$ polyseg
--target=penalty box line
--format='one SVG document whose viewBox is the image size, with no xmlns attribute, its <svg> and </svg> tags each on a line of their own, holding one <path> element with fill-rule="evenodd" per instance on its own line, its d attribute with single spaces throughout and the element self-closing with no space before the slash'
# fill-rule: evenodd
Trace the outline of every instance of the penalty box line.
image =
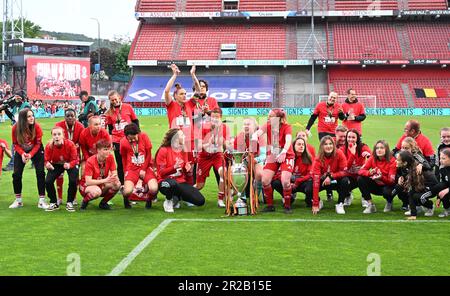
<svg viewBox="0 0 450 296">
<path fill-rule="evenodd" d="M 419 223 L 421 224 L 425 223 L 436 224 L 450 223 L 450 220 L 417 220 L 413 221 L 403 220 L 359 220 L 355 219 L 351 220 L 337 219 L 197 219 L 166 219 L 146 237 L 106 276 L 117 276 L 121 275 L 140 253 L 154 241 L 158 235 L 164 231 L 172 222 L 217 222 L 234 223 L 269 222 L 279 222 L 302 223 L 404 223 L 415 224 Z"/>
</svg>

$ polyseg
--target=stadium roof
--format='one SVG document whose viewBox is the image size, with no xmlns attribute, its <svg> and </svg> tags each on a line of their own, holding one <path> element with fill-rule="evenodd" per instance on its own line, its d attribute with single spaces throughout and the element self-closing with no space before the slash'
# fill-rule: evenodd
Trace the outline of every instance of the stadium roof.
<svg viewBox="0 0 450 296">
<path fill-rule="evenodd" d="M 6 43 L 18 43 L 20 42 L 25 43 L 46 44 L 58 45 L 79 46 L 88 46 L 90 47 L 93 43 L 93 42 L 73 41 L 56 40 L 44 39 L 24 38 L 17 38 L 19 39 L 7 40 Z"/>
</svg>

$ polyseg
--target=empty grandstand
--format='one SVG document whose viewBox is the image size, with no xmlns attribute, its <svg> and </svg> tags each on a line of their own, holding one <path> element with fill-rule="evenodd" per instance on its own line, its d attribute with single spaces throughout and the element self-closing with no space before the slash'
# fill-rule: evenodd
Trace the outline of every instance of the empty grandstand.
<svg viewBox="0 0 450 296">
<path fill-rule="evenodd" d="M 263 82 L 265 76 L 271 76 L 273 80 L 270 101 L 259 101 L 254 97 L 248 101 L 227 99 L 222 101 L 225 107 L 266 107 L 274 105 L 289 107 L 310 107 L 322 96 L 333 90 L 343 94 L 350 86 L 363 96 L 376 96 L 378 108 L 450 108 L 450 72 L 447 67 L 450 62 L 450 12 L 447 1 L 439 0 L 426 1 L 422 0 L 380 1 L 354 0 L 171 0 L 139 0 L 136 4 L 136 17 L 140 23 L 129 57 L 129 63 L 134 69 L 135 77 L 168 77 L 167 65 L 174 61 L 181 67 L 186 76 L 191 65 L 199 65 L 199 76 L 232 77 L 239 79 L 248 75 L 259 76 Z M 145 92 L 151 96 L 142 96 L 138 86 L 133 88 L 127 99 L 143 106 L 161 106 L 159 95 L 155 90 L 159 85 Z"/>
</svg>

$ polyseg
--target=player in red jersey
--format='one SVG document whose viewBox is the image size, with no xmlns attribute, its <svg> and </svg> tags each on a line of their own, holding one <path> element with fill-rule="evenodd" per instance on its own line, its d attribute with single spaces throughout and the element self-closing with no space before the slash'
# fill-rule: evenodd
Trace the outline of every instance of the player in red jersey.
<svg viewBox="0 0 450 296">
<path fill-rule="evenodd" d="M 48 205 L 45 200 L 45 181 L 44 158 L 44 154 L 42 142 L 43 131 L 39 124 L 35 121 L 34 112 L 27 108 L 20 111 L 19 114 L 17 123 L 12 127 L 12 141 L 15 149 L 14 158 L 13 184 L 15 196 L 15 201 L 11 204 L 9 208 L 18 208 L 23 206 L 22 199 L 22 178 L 25 165 L 31 160 L 35 168 L 39 198 L 38 208 L 47 209 Z"/>
<path fill-rule="evenodd" d="M 362 123 L 366 118 L 365 109 L 363 103 L 359 102 L 356 95 L 356 91 L 351 88 L 347 90 L 347 97 L 346 101 L 342 104 L 342 108 L 345 115 L 345 119 L 343 121 L 343 125 L 349 129 L 356 129 L 362 137 Z"/>
<path fill-rule="evenodd" d="M 251 137 L 259 128 L 254 118 L 248 117 L 243 119 L 243 129 L 234 139 L 234 150 L 240 152 L 249 152 L 253 153 L 254 159 L 253 169 L 255 184 L 258 194 L 263 191 L 262 182 L 262 176 L 264 167 L 264 163 L 266 159 L 266 141 L 261 137 L 258 142 L 257 145 L 253 146 L 251 144 Z M 250 193 L 250 184 L 247 185 L 246 192 L 246 197 L 249 197 Z"/>
<path fill-rule="evenodd" d="M 83 175 L 84 167 L 85 163 L 89 158 L 97 153 L 96 144 L 99 140 L 103 139 L 109 141 L 110 141 L 110 136 L 106 130 L 101 128 L 101 124 L 99 116 L 94 116 L 89 118 L 89 123 L 88 127 L 84 129 L 80 136 L 80 140 L 79 144 L 83 155 L 81 163 L 81 175 Z"/>
<path fill-rule="evenodd" d="M 111 142 L 105 139 L 101 139 L 95 144 L 97 153 L 89 158 L 86 162 L 85 170 L 80 182 L 79 189 L 80 193 L 83 197 L 83 201 L 80 210 L 86 210 L 89 202 L 100 197 L 104 197 L 99 204 L 99 208 L 105 210 L 110 210 L 111 208 L 108 203 L 116 194 L 119 191 L 121 184 L 118 178 L 114 157 L 111 153 Z"/>
<path fill-rule="evenodd" d="M 81 160 L 80 139 L 81 134 L 84 129 L 84 127 L 81 123 L 77 121 L 76 117 L 76 113 L 74 109 L 69 108 L 65 110 L 65 118 L 63 121 L 56 123 L 55 127 L 56 126 L 62 128 L 64 132 L 64 138 L 70 140 L 76 145 L 77 149 L 77 153 L 81 163 Z M 57 186 L 58 206 L 62 203 L 63 186 L 64 180 L 62 173 L 61 176 L 57 178 L 56 182 Z M 76 199 L 74 199 L 73 204 L 75 207 L 76 203 Z"/>
<path fill-rule="evenodd" d="M 292 175 L 291 179 L 292 193 L 294 194 L 298 192 L 301 192 L 305 194 L 305 200 L 307 207 L 312 208 L 312 187 L 311 172 L 313 165 L 314 159 L 306 147 L 307 147 L 307 143 L 305 139 L 301 137 L 297 137 L 293 143 L 293 148 L 295 155 L 295 161 Z M 280 173 L 277 173 L 272 182 L 272 186 L 279 194 L 283 196 L 283 187 L 280 179 L 281 175 Z M 294 201 L 294 197 L 291 202 L 292 204 Z"/>
<path fill-rule="evenodd" d="M 170 93 L 171 89 L 175 82 L 177 77 L 180 72 L 176 65 L 172 64 L 171 67 L 173 74 L 166 86 L 164 93 L 165 102 L 169 121 L 169 128 L 178 128 L 182 130 L 186 138 L 186 141 L 183 149 L 188 153 L 189 161 L 194 163 L 195 161 L 193 150 L 194 143 L 193 130 L 193 124 L 192 120 L 193 112 L 192 107 L 186 99 L 186 90 L 179 84 L 174 85 L 176 88 L 172 96 Z M 194 185 L 194 178 L 193 173 L 189 173 L 187 181 L 189 184 Z"/>
<path fill-rule="evenodd" d="M 167 197 L 164 203 L 164 210 L 169 213 L 174 213 L 174 208 L 178 208 L 181 200 L 197 206 L 201 206 L 205 204 L 205 199 L 198 189 L 188 183 L 187 182 L 187 173 L 193 170 L 193 165 L 188 159 L 187 154 L 184 150 L 185 138 L 183 131 L 177 128 L 168 130 L 165 136 L 162 144 L 156 154 L 156 166 L 158 173 L 159 190 Z"/>
<path fill-rule="evenodd" d="M 314 160 L 316 156 L 316 152 L 315 148 L 311 144 L 307 143 L 307 149 L 313 160 Z M 299 131 L 296 136 L 296 138 L 301 138 L 305 140 L 305 142 L 308 142 L 308 136 L 306 132 L 304 131 Z"/>
<path fill-rule="evenodd" d="M 9 147 L 7 142 L 5 140 L 1 139 L 0 140 L 0 167 L 3 161 L 4 155 L 5 154 L 10 158 L 12 158 L 12 153 L 10 149 L 7 147 Z M 1 168 L 0 171 L 0 177 L 2 173 L 2 172 Z"/>
<path fill-rule="evenodd" d="M 288 214 L 292 213 L 291 206 L 291 198 L 292 192 L 291 179 L 294 163 L 295 155 L 292 146 L 292 127 L 287 122 L 287 117 L 286 112 L 282 109 L 272 109 L 269 113 L 268 122 L 260 128 L 257 132 L 252 135 L 252 141 L 257 141 L 263 134 L 267 134 L 267 156 L 262 177 L 262 181 L 265 198 L 267 205 L 262 212 L 272 212 L 276 210 L 273 204 L 273 189 L 270 184 L 279 169 L 281 172 L 281 180 L 283 188 L 284 206 L 284 211 Z"/>
<path fill-rule="evenodd" d="M 393 152 L 394 156 L 401 150 L 401 145 L 403 141 L 406 137 L 410 137 L 414 139 L 428 162 L 432 164 L 435 163 L 435 155 L 433 147 L 431 141 L 426 136 L 422 134 L 420 127 L 420 123 L 416 120 L 409 120 L 405 125 L 404 130 L 404 134 L 399 140 Z"/>
<path fill-rule="evenodd" d="M 362 167 L 359 171 L 358 186 L 364 199 L 368 202 L 367 206 L 363 213 L 369 214 L 377 211 L 374 204 L 373 205 L 371 194 L 382 195 L 387 201 L 384 212 L 388 212 L 392 210 L 392 205 L 393 199 L 392 192 L 394 188 L 396 176 L 396 163 L 395 159 L 391 154 L 388 143 L 382 140 L 376 141 L 372 155 Z"/>
<path fill-rule="evenodd" d="M 136 124 L 139 128 L 139 121 L 134 111 L 132 106 L 129 104 L 123 103 L 120 95 L 117 91 L 113 90 L 108 93 L 108 97 L 110 101 L 110 106 L 109 110 L 105 113 L 106 117 L 106 124 L 108 128 L 109 133 L 112 137 L 113 148 L 116 161 L 119 180 L 124 184 L 124 169 L 120 152 L 120 144 L 121 140 L 125 137 L 124 132 L 124 128 L 128 125 L 132 123 Z"/>
<path fill-rule="evenodd" d="M 349 179 L 350 183 L 350 190 L 358 188 L 358 184 L 357 180 L 359 171 L 366 162 L 371 155 L 371 150 L 366 144 L 362 143 L 361 137 L 359 133 L 355 128 L 351 130 L 347 131 L 346 136 L 345 144 L 339 149 L 343 152 L 346 157 L 347 161 L 347 175 Z M 351 195 L 344 200 L 344 206 L 351 206 L 353 199 L 353 194 L 349 194 Z M 364 207 L 368 204 L 362 202 Z"/>
<path fill-rule="evenodd" d="M 120 153 L 122 158 L 125 174 L 125 181 L 123 190 L 124 202 L 124 207 L 130 210 L 131 206 L 128 199 L 133 192 L 136 185 L 141 178 L 144 184 L 148 186 L 149 198 L 146 203 L 146 207 L 147 209 L 151 208 L 153 197 L 158 193 L 158 183 L 153 170 L 152 156 L 151 155 L 152 144 L 148 136 L 143 131 L 142 133 L 137 125 L 132 123 L 126 126 L 124 130 L 125 136 L 121 141 L 120 145 L 121 149 Z"/>
<path fill-rule="evenodd" d="M 310 130 L 314 123 L 317 118 L 319 119 L 318 124 L 318 135 L 320 140 L 325 136 L 335 137 L 335 130 L 338 124 L 338 120 L 341 119 L 341 120 L 345 119 L 345 115 L 340 104 L 336 102 L 338 98 L 338 94 L 335 92 L 331 92 L 326 102 L 319 102 L 312 114 L 306 128 L 306 131 L 310 137 Z"/>
<path fill-rule="evenodd" d="M 222 113 L 221 109 L 215 109 L 211 111 L 211 120 L 203 125 L 202 137 L 200 142 L 202 146 L 202 149 L 198 157 L 198 165 L 196 183 L 195 187 L 200 190 L 204 187 L 206 179 L 209 175 L 210 170 L 212 167 L 219 172 L 220 177 L 218 199 L 218 206 L 224 209 L 225 205 L 224 200 L 225 195 L 224 188 L 224 177 L 225 171 L 223 154 L 224 150 L 232 147 L 230 143 L 230 132 L 228 126 L 222 123 Z"/>
<path fill-rule="evenodd" d="M 73 213 L 75 210 L 73 203 L 77 192 L 78 170 L 79 159 L 76 146 L 72 141 L 64 138 L 64 130 L 60 127 L 54 127 L 52 130 L 52 140 L 46 145 L 44 154 L 45 156 L 45 166 L 48 170 L 45 182 L 48 197 L 50 198 L 50 204 L 46 211 L 54 211 L 59 209 L 54 183 L 57 178 L 59 178 L 66 170 L 69 178 L 69 184 L 67 198 L 66 210 Z"/>
<path fill-rule="evenodd" d="M 337 190 L 339 195 L 338 203 L 336 205 L 336 214 L 345 214 L 344 205 L 345 198 L 349 196 L 350 192 L 350 182 L 346 176 L 347 164 L 347 160 L 344 154 L 341 150 L 337 149 L 334 141 L 331 136 L 325 136 L 321 140 L 317 157 L 316 157 L 312 171 L 313 183 L 313 206 L 312 211 L 314 215 L 318 213 L 320 209 L 320 205 L 319 192 L 325 189 Z"/>
</svg>

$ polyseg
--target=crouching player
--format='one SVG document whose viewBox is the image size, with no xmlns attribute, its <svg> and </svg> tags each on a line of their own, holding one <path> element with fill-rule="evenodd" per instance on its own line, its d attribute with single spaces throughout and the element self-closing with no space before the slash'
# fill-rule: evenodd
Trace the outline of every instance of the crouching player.
<svg viewBox="0 0 450 296">
<path fill-rule="evenodd" d="M 86 210 L 89 202 L 100 197 L 103 197 L 99 205 L 100 209 L 107 210 L 111 209 L 108 203 L 116 194 L 119 190 L 121 185 L 120 181 L 117 175 L 117 171 L 114 157 L 111 153 L 111 142 L 107 140 L 103 139 L 96 143 L 97 154 L 90 157 L 86 162 L 84 174 L 80 182 L 79 191 L 83 198 L 83 201 L 80 210 Z"/>
<path fill-rule="evenodd" d="M 146 133 L 140 131 L 139 127 L 135 123 L 131 123 L 124 128 L 125 137 L 120 141 L 120 152 L 122 159 L 125 176 L 125 181 L 123 190 L 124 204 L 125 208 L 131 209 L 129 198 L 133 193 L 134 188 L 141 178 L 143 180 L 143 184 L 148 186 L 149 197 L 146 203 L 146 208 L 150 209 L 152 205 L 152 200 L 158 191 L 158 184 L 153 169 L 151 154 L 152 144 Z"/>
<path fill-rule="evenodd" d="M 57 201 L 55 186 L 55 182 L 66 170 L 69 177 L 69 183 L 66 207 L 66 211 L 72 212 L 76 211 L 73 205 L 77 190 L 78 170 L 79 159 L 76 146 L 72 141 L 64 139 L 64 130 L 60 127 L 54 127 L 52 130 L 52 140 L 46 145 L 44 154 L 45 162 L 45 166 L 48 171 L 45 181 L 45 183 L 47 194 L 50 200 L 50 204 L 46 211 L 54 211 L 59 209 L 59 205 Z"/>
<path fill-rule="evenodd" d="M 171 129 L 166 134 L 160 148 L 156 154 L 156 165 L 158 172 L 159 189 L 166 197 L 164 204 L 164 210 L 169 213 L 174 213 L 174 208 L 178 208 L 180 199 L 196 206 L 201 206 L 205 204 L 205 199 L 198 189 L 187 183 L 187 173 L 193 169 L 193 164 L 189 162 L 187 152 L 184 152 L 185 136 L 182 130 L 176 129 Z"/>
</svg>

